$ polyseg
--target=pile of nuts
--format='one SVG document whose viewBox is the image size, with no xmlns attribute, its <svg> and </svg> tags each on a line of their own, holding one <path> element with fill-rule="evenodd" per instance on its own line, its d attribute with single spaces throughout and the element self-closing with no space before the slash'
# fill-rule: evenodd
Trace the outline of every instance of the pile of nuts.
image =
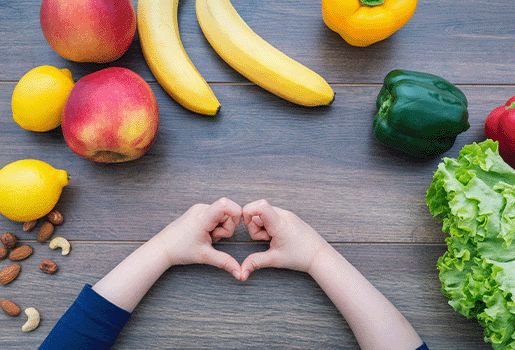
<svg viewBox="0 0 515 350">
<path fill-rule="evenodd" d="M 7 258 L 12 261 L 16 261 L 2 270 L 0 273 L 0 284 L 5 285 L 9 284 L 20 274 L 21 266 L 18 262 L 27 258 L 33 253 L 33 248 L 28 244 L 18 245 L 18 237 L 10 232 L 6 232 L 0 236 L 0 240 L 3 246 L 0 246 L 0 260 Z M 63 215 L 56 210 L 52 210 L 47 216 L 40 228 L 37 237 L 38 243 L 45 243 L 51 238 L 54 232 L 55 226 L 62 224 L 64 220 Z M 22 328 L 23 331 L 33 331 L 39 324 L 39 313 L 33 308 L 28 308 L 24 310 L 29 319 Z M 70 251 L 70 244 L 64 237 L 56 237 L 50 241 L 49 247 L 52 249 L 62 248 L 62 255 L 67 255 Z M 21 311 L 17 305 L 8 300 L 0 300 L 0 308 L 7 314 L 14 317 L 19 315 Z M 58 271 L 58 267 L 56 263 L 48 259 L 43 259 L 40 265 L 40 270 L 48 274 L 53 274 Z M 33 230 L 37 225 L 39 221 L 35 220 L 23 224 L 23 231 L 28 232 Z"/>
</svg>

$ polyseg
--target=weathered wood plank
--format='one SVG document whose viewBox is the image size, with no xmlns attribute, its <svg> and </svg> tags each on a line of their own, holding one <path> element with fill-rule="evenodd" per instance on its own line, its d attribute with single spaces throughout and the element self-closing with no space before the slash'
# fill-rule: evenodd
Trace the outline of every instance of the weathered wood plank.
<svg viewBox="0 0 515 350">
<path fill-rule="evenodd" d="M 320 1 L 302 0 L 266 1 L 257 6 L 250 0 L 231 0 L 234 6 L 251 28 L 273 45 L 295 59 L 317 72 L 332 83 L 380 83 L 385 74 L 392 69 L 401 68 L 433 72 L 441 75 L 456 83 L 511 84 L 515 81 L 515 59 L 512 54 L 515 35 L 512 24 L 512 13 L 506 10 L 511 4 L 510 0 L 491 2 L 480 0 L 459 0 L 451 2 L 444 0 L 420 1 L 412 20 L 389 39 L 366 48 L 357 48 L 346 44 L 340 36 L 327 28 L 322 19 Z M 53 51 L 44 38 L 39 23 L 40 0 L 5 0 L 0 3 L 0 56 L 3 63 L 0 72 L 0 80 L 17 80 L 26 72 L 36 66 L 48 64 L 75 71 L 77 79 L 107 65 L 79 64 L 64 60 Z M 179 14 L 181 35 L 185 48 L 193 62 L 209 82 L 246 82 L 244 78 L 234 71 L 219 58 L 204 37 L 197 22 L 193 0 L 181 1 Z M 126 55 L 112 65 L 123 66 L 134 70 L 148 80 L 155 81 L 142 56 L 138 36 Z"/>
<path fill-rule="evenodd" d="M 121 335 L 115 348 L 120 349 L 192 348 L 241 349 L 283 348 L 294 349 L 359 349 L 347 324 L 327 297 L 308 275 L 287 270 L 267 269 L 254 272 L 246 283 L 237 282 L 226 272 L 209 266 L 193 265 L 172 268 L 162 276 L 139 305 Z M 399 308 L 432 349 L 490 349 L 489 345 L 482 342 L 482 330 L 478 324 L 454 312 L 440 292 L 440 284 L 435 266 L 436 261 L 446 248 L 441 245 L 352 245 L 342 244 L 335 247 L 355 266 L 388 298 Z M 93 284 L 136 248 L 138 244 L 73 243 L 73 250 L 67 257 L 36 243 L 31 243 L 35 249 L 34 255 L 22 263 L 22 272 L 18 279 L 6 286 L 0 286 L 0 298 L 10 299 L 22 308 L 33 306 L 40 311 L 42 320 L 39 328 L 31 333 L 21 333 L 21 327 L 27 318 L 23 315 L 14 319 L 0 312 L 0 326 L 3 330 L 0 347 L 14 350 L 36 348 L 75 299 L 85 283 Z M 241 262 L 250 253 L 266 249 L 266 245 L 223 243 L 216 247 L 227 252 Z M 42 258 L 54 259 L 61 268 L 57 274 L 48 276 L 37 269 Z M 0 261 L 0 268 L 8 263 Z"/>
<path fill-rule="evenodd" d="M 147 240 L 196 202 L 211 202 L 225 195 L 243 205 L 260 197 L 296 213 L 322 234 L 402 311 L 432 349 L 490 349 L 478 324 L 454 312 L 440 291 L 436 261 L 445 250 L 440 224 L 430 216 L 423 198 L 439 159 L 418 163 L 380 146 L 372 135 L 371 124 L 375 111 L 374 102 L 384 76 L 390 69 L 401 68 L 432 72 L 460 85 L 469 99 L 471 127 L 444 156 L 455 157 L 463 145 L 484 140 L 483 122 L 489 112 L 512 96 L 515 79 L 514 33 L 509 0 L 493 2 L 470 0 L 420 2 L 412 20 L 389 39 L 364 49 L 351 47 L 322 23 L 320 1 L 298 0 L 268 1 L 257 6 L 250 0 L 231 0 L 238 12 L 257 33 L 279 49 L 322 75 L 332 84 L 337 94 L 335 102 L 328 108 L 308 109 L 290 104 L 253 85 L 225 64 L 207 43 L 196 20 L 193 0 L 181 1 L 179 16 L 183 44 L 195 65 L 212 86 L 223 107 L 218 118 L 204 118 L 182 109 L 159 86 L 144 62 L 138 36 L 125 56 L 110 65 L 72 63 L 59 57 L 46 42 L 39 26 L 39 0 L 2 0 L 0 10 L 0 167 L 22 158 L 37 158 L 71 172 L 73 182 L 65 189 L 58 206 L 67 220 L 55 233 L 72 239 L 73 253 L 65 257 L 34 241 L 36 233 L 23 233 L 20 225 L 0 216 L 0 232 L 11 231 L 36 248 L 34 255 L 22 263 L 22 275 L 9 286 L 0 286 L 0 299 L 11 299 L 23 308 L 34 306 L 42 313 L 42 325 L 33 333 L 20 332 L 26 316 L 12 319 L 0 311 L 0 348 L 18 350 L 37 347 L 86 283 L 94 283 L 139 245 L 122 242 Z M 123 349 L 179 348 L 269 349 L 358 349 L 351 331 L 327 297 L 307 275 L 291 271 L 267 269 L 255 272 L 247 283 L 240 283 L 223 271 L 207 266 L 172 267 L 157 283 L 137 309 L 114 348 Z M 15 82 L 29 70 L 42 64 L 71 69 L 75 79 L 109 65 L 127 67 L 142 75 L 153 86 L 161 112 L 160 134 L 149 154 L 134 162 L 115 165 L 100 165 L 78 157 L 66 146 L 59 129 L 43 134 L 24 131 L 12 121 L 10 101 Z M 216 246 L 242 261 L 249 253 L 265 249 L 267 244 L 251 243 L 246 228 L 239 225 L 233 238 Z M 62 269 L 54 276 L 45 275 L 37 269 L 43 258 L 52 258 Z M 0 260 L 0 269 L 10 263 Z"/>
<path fill-rule="evenodd" d="M 309 223 L 331 242 L 442 242 L 444 237 L 438 222 L 431 217 L 425 203 L 425 194 L 440 158 L 425 162 L 415 162 L 384 147 L 375 140 L 371 128 L 379 86 L 335 86 L 337 97 L 333 105 L 327 108 L 307 109 L 286 102 L 255 86 L 214 86 L 223 106 L 220 116 L 214 119 L 197 116 L 185 110 L 168 97 L 159 86 L 153 85 L 161 111 L 161 121 L 159 135 L 152 149 L 141 159 L 124 164 L 106 165 L 94 163 L 75 155 L 66 145 L 59 129 L 48 133 L 34 133 L 23 130 L 11 119 L 10 96 L 15 83 L 3 83 L 0 92 L 0 167 L 17 160 L 27 158 L 40 159 L 71 173 L 71 182 L 64 190 L 58 207 L 66 216 L 66 223 L 58 229 L 72 239 L 99 240 L 135 240 L 148 239 L 195 203 L 202 202 L 210 203 L 225 195 L 242 205 L 264 197 L 273 204 L 293 211 Z M 512 87 L 463 87 L 470 101 L 470 129 L 459 136 L 453 148 L 443 155 L 455 157 L 463 145 L 484 140 L 484 119 L 493 108 L 504 103 L 513 92 Z M 0 229 L 21 232 L 21 225 L 1 216 Z M 233 240 L 244 241 L 249 239 L 247 231 L 241 227 Z M 28 239 L 35 234 L 23 234 Z"/>
</svg>

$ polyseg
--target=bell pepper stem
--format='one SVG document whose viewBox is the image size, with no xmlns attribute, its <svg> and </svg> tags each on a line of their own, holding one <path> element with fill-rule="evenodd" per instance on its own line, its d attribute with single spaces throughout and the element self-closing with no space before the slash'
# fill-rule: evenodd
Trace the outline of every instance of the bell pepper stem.
<svg viewBox="0 0 515 350">
<path fill-rule="evenodd" d="M 393 96 L 388 92 L 390 91 L 384 91 L 383 98 L 383 102 L 378 111 L 378 115 L 379 119 L 383 119 L 387 118 L 387 115 L 390 108 L 393 102 Z"/>
<path fill-rule="evenodd" d="M 513 103 L 506 107 L 506 110 L 510 109 L 515 108 L 515 102 L 513 102 Z"/>
<path fill-rule="evenodd" d="M 383 4 L 385 0 L 360 0 L 361 4 L 365 5 L 366 6 L 376 6 L 381 5 Z"/>
</svg>

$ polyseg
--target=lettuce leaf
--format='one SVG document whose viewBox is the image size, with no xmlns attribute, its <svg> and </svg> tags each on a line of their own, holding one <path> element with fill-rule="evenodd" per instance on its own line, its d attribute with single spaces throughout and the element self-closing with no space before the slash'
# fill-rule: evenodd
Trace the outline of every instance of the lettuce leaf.
<svg viewBox="0 0 515 350">
<path fill-rule="evenodd" d="M 487 140 L 483 142 L 465 146 L 460 152 L 458 158 L 443 158 L 434 174 L 432 183 L 427 191 L 426 202 L 432 215 L 439 218 L 443 231 L 449 235 L 446 239 L 448 249 L 438 260 L 437 265 L 443 293 L 449 298 L 449 304 L 458 312 L 469 318 L 476 318 L 484 328 L 485 341 L 491 343 L 494 349 L 515 350 L 515 246 L 513 242 L 515 238 L 515 170 L 505 163 L 499 155 L 497 142 Z"/>
</svg>

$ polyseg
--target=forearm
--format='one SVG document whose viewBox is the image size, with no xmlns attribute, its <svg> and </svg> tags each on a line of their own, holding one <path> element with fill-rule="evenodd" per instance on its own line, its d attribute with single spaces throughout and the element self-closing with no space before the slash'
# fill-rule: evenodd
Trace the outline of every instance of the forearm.
<svg viewBox="0 0 515 350">
<path fill-rule="evenodd" d="M 162 248 L 163 245 L 158 237 L 154 237 L 136 250 L 119 264 L 104 277 L 93 286 L 93 290 L 117 306 L 127 311 L 132 312 L 146 293 L 156 281 L 171 265 Z"/>
<path fill-rule="evenodd" d="M 333 247 L 327 247 L 317 256 L 308 272 L 329 297 L 349 324 L 362 350 L 377 349 L 413 350 L 422 345 L 422 341 L 416 332 L 400 312 L 356 269 L 341 255 Z"/>
</svg>

